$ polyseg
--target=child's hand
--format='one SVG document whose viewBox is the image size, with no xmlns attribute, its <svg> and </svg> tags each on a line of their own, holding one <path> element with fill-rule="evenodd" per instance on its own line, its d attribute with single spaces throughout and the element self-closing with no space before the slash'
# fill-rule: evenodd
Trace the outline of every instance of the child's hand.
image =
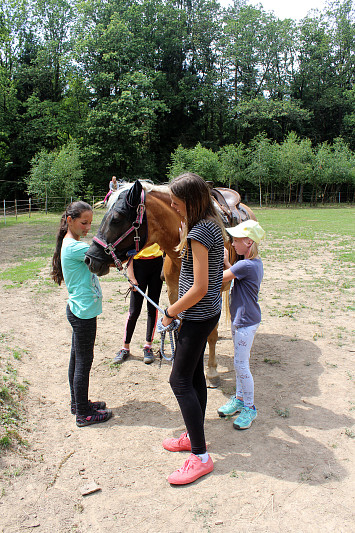
<svg viewBox="0 0 355 533">
<path fill-rule="evenodd" d="M 229 265 L 229 253 L 228 249 L 224 248 L 224 262 L 225 266 Z"/>
<path fill-rule="evenodd" d="M 186 223 L 182 221 L 179 229 L 179 236 L 180 240 L 181 240 L 183 232 L 184 232 L 186 225 Z"/>
<path fill-rule="evenodd" d="M 167 317 L 164 315 L 161 320 L 162 325 L 165 327 L 169 325 L 173 320 L 171 317 L 171 319 Z"/>
<path fill-rule="evenodd" d="M 138 286 L 138 283 L 136 279 L 134 278 L 136 277 L 130 277 L 130 282 L 137 286 Z M 134 291 L 138 290 L 137 289 L 131 285 L 131 289 Z"/>
</svg>

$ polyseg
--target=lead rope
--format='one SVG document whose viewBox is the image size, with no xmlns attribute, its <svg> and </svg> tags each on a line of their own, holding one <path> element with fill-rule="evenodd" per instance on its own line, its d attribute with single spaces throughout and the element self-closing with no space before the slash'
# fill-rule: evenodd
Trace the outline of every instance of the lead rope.
<svg viewBox="0 0 355 533">
<path fill-rule="evenodd" d="M 163 358 L 167 361 L 173 361 L 175 354 L 177 342 L 178 332 L 180 325 L 180 319 L 175 319 L 167 326 L 163 326 L 162 317 L 158 319 L 156 327 L 161 336 L 160 351 L 160 366 Z M 164 316 L 165 314 L 164 310 L 158 305 L 149 297 L 136 285 L 132 282 L 126 272 L 128 264 L 132 259 L 132 255 L 128 262 L 126 267 L 121 271 L 128 281 L 133 288 L 134 288 L 148 301 Z M 169 358 L 165 353 L 164 347 L 165 341 L 166 333 L 169 333 L 170 344 L 171 350 L 171 355 Z"/>
</svg>

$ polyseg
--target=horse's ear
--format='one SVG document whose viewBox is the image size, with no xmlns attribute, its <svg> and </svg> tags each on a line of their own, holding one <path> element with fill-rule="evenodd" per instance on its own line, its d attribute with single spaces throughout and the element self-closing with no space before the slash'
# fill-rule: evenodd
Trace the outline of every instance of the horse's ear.
<svg viewBox="0 0 355 533">
<path fill-rule="evenodd" d="M 126 200 L 127 204 L 131 207 L 136 207 L 139 203 L 141 198 L 142 186 L 141 182 L 137 179 L 136 181 L 133 185 L 129 190 L 127 194 Z"/>
</svg>

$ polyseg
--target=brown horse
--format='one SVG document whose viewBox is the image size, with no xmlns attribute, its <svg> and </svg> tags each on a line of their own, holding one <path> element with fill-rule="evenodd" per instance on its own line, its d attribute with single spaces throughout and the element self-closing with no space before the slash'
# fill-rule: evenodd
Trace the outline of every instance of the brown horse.
<svg viewBox="0 0 355 533">
<path fill-rule="evenodd" d="M 101 276 L 108 273 L 110 267 L 115 265 L 121 268 L 121 263 L 126 262 L 129 252 L 136 251 L 157 242 L 166 255 L 164 266 L 164 275 L 167 286 L 169 302 L 173 303 L 178 297 L 178 282 L 181 264 L 179 256 L 175 249 L 179 241 L 179 230 L 182 220 L 180 216 L 170 205 L 169 187 L 162 185 L 155 185 L 137 180 L 134 184 L 126 184 L 120 187 L 119 191 L 111 196 L 108 204 L 109 209 L 102 221 L 97 234 L 86 255 L 86 263 L 91 271 Z M 208 386 L 217 387 L 220 381 L 217 367 L 215 347 L 218 337 L 217 326 L 208 338 L 209 350 L 209 356 L 206 375 Z M 242 204 L 243 211 L 247 213 L 248 218 L 256 219 L 251 210 Z M 225 245 L 229 248 L 232 259 L 234 251 L 229 242 Z M 235 192 L 227 189 L 231 194 Z"/>
</svg>

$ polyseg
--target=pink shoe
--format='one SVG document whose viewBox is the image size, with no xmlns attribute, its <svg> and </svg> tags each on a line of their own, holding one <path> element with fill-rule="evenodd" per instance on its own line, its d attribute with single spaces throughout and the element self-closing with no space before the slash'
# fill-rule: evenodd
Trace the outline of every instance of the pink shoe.
<svg viewBox="0 0 355 533">
<path fill-rule="evenodd" d="M 191 451 L 191 443 L 189 437 L 187 436 L 187 432 L 181 434 L 179 438 L 169 438 L 164 440 L 162 444 L 165 449 L 169 451 L 175 452 L 182 451 Z"/>
<path fill-rule="evenodd" d="M 178 485 L 182 485 L 194 482 L 194 481 L 203 476 L 209 473 L 214 470 L 214 465 L 210 455 L 206 463 L 202 463 L 201 459 L 195 455 L 191 454 L 182 467 L 178 470 L 172 473 L 167 479 L 170 484 Z"/>
</svg>

